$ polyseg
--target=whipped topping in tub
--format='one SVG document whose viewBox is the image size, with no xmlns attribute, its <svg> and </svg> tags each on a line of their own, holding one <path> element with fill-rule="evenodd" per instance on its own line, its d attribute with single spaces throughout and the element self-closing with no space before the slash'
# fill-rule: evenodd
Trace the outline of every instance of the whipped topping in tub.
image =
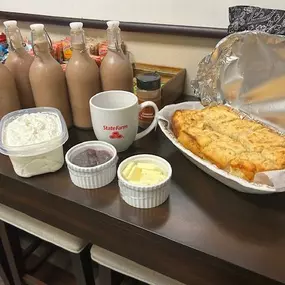
<svg viewBox="0 0 285 285">
<path fill-rule="evenodd" d="M 31 108 L 10 113 L 1 119 L 0 130 L 1 134 L 0 141 L 0 152 L 1 152 L 9 156 L 15 171 L 20 176 L 25 177 L 29 177 L 49 172 L 54 172 L 61 168 L 64 162 L 63 150 L 62 146 L 68 137 L 66 126 L 61 114 L 57 109 L 51 108 Z"/>
<path fill-rule="evenodd" d="M 47 141 L 59 136 L 61 133 L 61 124 L 59 119 L 57 115 L 46 113 L 29 113 L 21 115 L 9 123 L 7 125 L 4 130 L 4 144 L 7 146 L 21 146 L 30 145 Z"/>
</svg>

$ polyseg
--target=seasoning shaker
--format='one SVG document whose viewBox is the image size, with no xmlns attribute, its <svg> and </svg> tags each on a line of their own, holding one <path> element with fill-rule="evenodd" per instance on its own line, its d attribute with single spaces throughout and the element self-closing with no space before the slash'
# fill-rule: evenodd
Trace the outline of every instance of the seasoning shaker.
<svg viewBox="0 0 285 285">
<path fill-rule="evenodd" d="M 136 75 L 137 85 L 137 90 L 136 94 L 138 98 L 139 104 L 146 101 L 151 101 L 155 103 L 160 110 L 161 106 L 161 79 L 160 75 L 156 72 L 152 73 L 145 73 Z M 145 107 L 139 114 L 139 126 L 142 128 L 147 128 L 151 123 L 155 117 L 155 113 L 153 107 Z"/>
</svg>

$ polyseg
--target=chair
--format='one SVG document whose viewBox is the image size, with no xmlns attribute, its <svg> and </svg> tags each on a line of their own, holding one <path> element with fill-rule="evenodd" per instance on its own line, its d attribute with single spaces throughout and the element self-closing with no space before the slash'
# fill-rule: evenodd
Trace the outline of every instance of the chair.
<svg viewBox="0 0 285 285">
<path fill-rule="evenodd" d="M 20 244 L 15 234 L 15 228 L 20 229 L 49 243 L 66 250 L 69 254 L 72 261 L 73 270 L 78 285 L 91 285 L 95 284 L 93 276 L 92 264 L 91 263 L 89 249 L 87 246 L 88 243 L 82 239 L 33 218 L 29 216 L 4 205 L 0 204 L 0 221 L 1 237 L 14 280 L 14 284 L 20 284 L 18 280 L 24 278 L 25 271 L 23 265 L 18 261 L 22 259 L 16 255 L 21 255 Z M 17 272 L 13 270 L 13 266 L 17 268 Z"/>
<path fill-rule="evenodd" d="M 91 249 L 91 259 L 99 264 L 99 279 L 100 277 L 100 270 L 105 270 L 105 268 L 121 273 L 125 275 L 146 283 L 152 285 L 183 285 L 183 283 L 177 281 L 159 273 L 150 269 L 130 260 L 100 247 L 94 244 Z M 105 281 L 104 285 L 112 284 L 112 280 L 109 278 L 109 284 Z"/>
<path fill-rule="evenodd" d="M 13 283 L 13 279 L 10 271 L 9 266 L 4 249 L 1 239 L 0 240 L 0 277 L 4 283 L 4 285 L 12 285 Z M 1 281 L 0 284 L 2 284 Z"/>
</svg>

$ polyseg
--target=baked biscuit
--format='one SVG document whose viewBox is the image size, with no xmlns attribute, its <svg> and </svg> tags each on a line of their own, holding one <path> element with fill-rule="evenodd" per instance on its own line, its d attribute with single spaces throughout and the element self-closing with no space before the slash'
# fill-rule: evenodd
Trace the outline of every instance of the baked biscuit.
<svg viewBox="0 0 285 285">
<path fill-rule="evenodd" d="M 230 172 L 232 174 L 238 176 L 247 180 L 252 181 L 254 178 L 255 173 L 275 169 L 276 166 L 272 160 L 269 160 L 258 152 L 243 152 L 230 162 L 229 166 L 226 170 Z"/>
<path fill-rule="evenodd" d="M 215 121 L 220 124 L 234 120 L 239 119 L 239 115 L 231 110 L 232 109 L 226 106 L 213 106 L 215 107 L 210 107 L 204 108 L 201 112 L 205 117 L 204 121 Z"/>
<path fill-rule="evenodd" d="M 275 169 L 284 169 L 285 167 L 285 148 L 283 147 L 277 146 L 279 147 L 274 147 L 266 148 L 262 150 L 261 155 L 268 160 L 272 161 L 274 163 L 275 167 Z M 269 170 L 273 170 L 274 168 L 272 167 L 271 169 L 267 169 Z"/>
<path fill-rule="evenodd" d="M 203 127 L 204 119 L 203 121 L 203 116 L 200 111 L 196 110 L 177 110 L 172 117 L 172 128 L 175 135 L 178 136 L 178 134 L 185 126 L 190 127 L 198 127 L 202 129 Z"/>
<path fill-rule="evenodd" d="M 243 119 L 237 119 L 224 123 L 219 123 L 216 121 L 210 121 L 205 123 L 206 126 L 211 129 L 228 136 L 235 140 L 242 136 L 247 136 L 259 129 L 263 128 L 264 127 L 260 124 Z"/>
<path fill-rule="evenodd" d="M 205 158 L 206 158 L 220 168 L 223 169 L 227 168 L 231 161 L 235 158 L 240 154 L 244 152 L 245 152 L 245 148 L 238 142 L 235 141 L 228 138 L 225 140 L 220 140 L 214 141 L 204 148 L 203 149 L 203 154 Z"/>
<path fill-rule="evenodd" d="M 207 130 L 198 129 L 198 128 L 185 127 L 180 133 L 178 137 L 178 141 L 188 149 L 192 151 L 195 154 L 201 157 L 204 157 L 202 151 L 204 147 L 205 147 L 212 142 L 212 141 L 220 138 L 220 134 Z"/>
<path fill-rule="evenodd" d="M 263 149 L 273 147 L 285 147 L 285 139 L 277 133 L 267 128 L 263 127 L 263 128 L 257 130 L 253 132 L 246 135 L 241 135 L 241 136 L 237 138 L 241 143 L 243 145 L 247 148 L 248 151 L 254 151 L 261 152 Z"/>
</svg>

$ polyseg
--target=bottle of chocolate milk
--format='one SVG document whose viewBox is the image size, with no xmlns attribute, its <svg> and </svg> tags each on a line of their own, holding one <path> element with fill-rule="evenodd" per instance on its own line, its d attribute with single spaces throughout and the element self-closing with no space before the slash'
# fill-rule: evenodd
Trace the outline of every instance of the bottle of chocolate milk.
<svg viewBox="0 0 285 285">
<path fill-rule="evenodd" d="M 1 63 L 0 64 L 0 121 L 2 117 L 10 112 L 21 109 L 20 100 L 19 102 L 18 94 L 15 81 L 12 74 L 8 69 L 8 68 Z"/>
<path fill-rule="evenodd" d="M 100 69 L 100 73 L 101 77 L 102 87 L 104 91 L 109 90 L 123 90 L 133 92 L 133 71 L 132 66 L 128 58 L 122 50 L 121 45 L 122 44 L 119 25 L 119 21 L 109 21 L 107 23 L 108 27 L 107 31 L 108 43 L 108 50 L 107 54 L 103 60 Z"/>
<path fill-rule="evenodd" d="M 31 65 L 33 61 L 33 57 L 26 51 L 23 44 L 23 40 L 19 29 L 17 25 L 17 21 L 5 21 L 4 23 L 6 35 L 7 35 L 9 46 L 9 54 L 5 64 L 14 76 L 18 92 L 20 103 L 23 108 L 30 108 L 35 106 L 32 90 L 29 78 L 29 70 Z"/>
<path fill-rule="evenodd" d="M 33 24 L 29 27 L 31 28 L 32 44 L 35 55 L 34 60 L 30 68 L 29 76 L 33 92 L 35 103 L 37 107 L 53 107 L 60 110 L 69 128 L 72 124 L 72 119 L 66 84 L 65 76 L 61 66 L 53 57 L 50 52 L 51 48 L 51 41 L 45 29 L 43 24 Z"/>
<path fill-rule="evenodd" d="M 85 42 L 85 38 L 83 29 L 83 23 L 79 22 L 70 22 L 71 34 L 72 56 L 67 65 L 66 72 L 66 76 L 73 118 L 73 122 L 76 127 L 86 129 L 92 128 L 92 125 L 90 113 L 89 101 L 91 97 L 101 91 L 101 87 L 99 69 L 96 63 L 89 55 L 86 49 Z"/>
</svg>

